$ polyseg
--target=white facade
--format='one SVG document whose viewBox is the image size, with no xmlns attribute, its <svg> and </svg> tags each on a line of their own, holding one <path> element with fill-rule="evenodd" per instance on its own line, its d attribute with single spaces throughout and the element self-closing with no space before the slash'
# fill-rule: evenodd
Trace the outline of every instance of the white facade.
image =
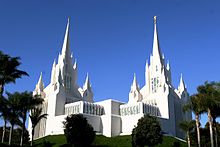
<svg viewBox="0 0 220 147">
<path fill-rule="evenodd" d="M 109 99 L 99 102 L 93 102 L 93 94 L 88 75 L 87 75 L 85 83 L 82 88 L 77 85 L 77 62 L 72 63 L 74 57 L 70 54 L 69 37 L 69 19 L 67 24 L 62 51 L 58 57 L 58 61 L 55 60 L 52 67 L 50 84 L 45 89 L 41 74 L 33 94 L 40 94 L 44 98 L 43 113 L 47 113 L 48 115 L 47 119 L 42 119 L 37 127 L 36 126 L 35 138 L 39 138 L 44 136 L 56 134 L 63 134 L 63 122 L 66 116 L 72 114 L 83 114 L 98 134 L 102 134 L 108 137 L 131 134 L 133 128 L 137 125 L 138 119 L 147 114 L 155 116 L 160 120 L 163 132 L 172 136 L 183 137 L 183 134 L 178 127 L 178 123 L 183 120 L 191 120 L 191 113 L 183 113 L 182 106 L 187 102 L 189 97 L 181 74 L 180 83 L 177 89 L 172 86 L 171 71 L 169 63 L 165 64 L 165 60 L 161 53 L 156 24 L 156 17 L 154 17 L 154 30 L 153 51 L 150 57 L 150 63 L 146 62 L 145 77 L 145 84 L 141 89 L 138 85 L 135 74 L 130 90 L 128 103 L 121 102 Z M 28 129 L 31 131 L 31 122 L 29 121 Z"/>
</svg>

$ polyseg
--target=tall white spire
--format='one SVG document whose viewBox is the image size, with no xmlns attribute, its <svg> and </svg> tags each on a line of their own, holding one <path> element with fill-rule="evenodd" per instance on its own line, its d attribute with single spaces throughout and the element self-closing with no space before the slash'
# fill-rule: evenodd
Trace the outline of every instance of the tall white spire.
<svg viewBox="0 0 220 147">
<path fill-rule="evenodd" d="M 83 87 L 84 90 L 92 88 L 91 87 L 91 86 L 89 78 L 89 74 L 87 73 L 86 79 L 84 84 Z"/>
<path fill-rule="evenodd" d="M 136 78 L 136 74 L 134 72 L 134 75 L 132 87 L 133 90 L 137 90 L 138 89 L 139 90 Z"/>
<path fill-rule="evenodd" d="M 76 69 L 77 67 L 77 60 L 76 58 L 73 66 L 73 69 Z"/>
<path fill-rule="evenodd" d="M 170 67 L 169 60 L 168 60 L 166 68 L 169 72 L 170 71 Z"/>
<path fill-rule="evenodd" d="M 56 81 L 55 79 L 56 77 L 56 59 L 54 59 L 54 60 L 51 73 L 51 82 L 53 85 Z"/>
<path fill-rule="evenodd" d="M 182 73 L 181 74 L 180 81 L 178 89 L 180 93 L 181 92 L 182 94 L 183 90 L 184 92 L 186 88 L 185 85 L 183 78 Z"/>
<path fill-rule="evenodd" d="M 139 86 L 138 86 L 136 78 L 136 74 L 134 72 L 134 77 L 133 81 L 129 95 L 129 103 L 132 103 L 141 101 L 143 97 L 140 92 Z"/>
<path fill-rule="evenodd" d="M 42 73 L 41 71 L 40 76 L 38 82 L 36 86 L 36 90 L 43 91 L 44 87 L 43 79 L 42 78 Z"/>
<path fill-rule="evenodd" d="M 145 71 L 145 85 L 149 86 L 148 85 L 149 79 L 149 69 L 148 60 L 146 60 Z"/>
<path fill-rule="evenodd" d="M 89 102 L 93 102 L 93 92 L 92 91 L 90 82 L 88 72 L 86 78 L 84 85 L 83 86 L 83 96 L 84 100 L 88 101 Z"/>
<path fill-rule="evenodd" d="M 69 43 L 69 17 L 68 19 L 66 28 L 65 37 L 64 35 L 64 40 L 62 48 L 62 56 L 65 58 L 67 56 L 71 57 Z"/>
<path fill-rule="evenodd" d="M 157 29 L 157 24 L 156 20 L 157 22 L 157 18 L 158 17 L 154 16 L 154 34 L 153 47 L 153 51 L 152 56 L 158 60 L 162 63 L 163 61 L 162 55 L 160 49 L 158 36 Z"/>
</svg>

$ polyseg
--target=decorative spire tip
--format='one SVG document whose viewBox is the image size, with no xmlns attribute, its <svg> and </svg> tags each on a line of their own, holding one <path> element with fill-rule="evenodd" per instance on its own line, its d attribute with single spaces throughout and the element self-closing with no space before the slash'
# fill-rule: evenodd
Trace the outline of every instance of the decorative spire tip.
<svg viewBox="0 0 220 147">
<path fill-rule="evenodd" d="M 154 24 L 156 24 L 157 18 L 157 16 L 154 16 Z"/>
</svg>

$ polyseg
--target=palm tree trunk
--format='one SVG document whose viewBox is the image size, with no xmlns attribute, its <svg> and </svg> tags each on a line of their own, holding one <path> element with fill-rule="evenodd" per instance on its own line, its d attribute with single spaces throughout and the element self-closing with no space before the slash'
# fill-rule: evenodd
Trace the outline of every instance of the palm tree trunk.
<svg viewBox="0 0 220 147">
<path fill-rule="evenodd" d="M 31 143 L 31 147 L 33 145 L 33 141 L 35 128 L 33 126 L 32 130 L 32 134 Z"/>
<path fill-rule="evenodd" d="M 24 114 L 23 118 L 22 127 L 22 131 L 20 143 L 20 146 L 23 146 L 23 141 L 25 128 L 26 116 L 26 114 Z"/>
<path fill-rule="evenodd" d="M 0 84 L 0 95 L 2 98 L 4 90 L 4 85 L 2 84 Z"/>
<path fill-rule="evenodd" d="M 210 109 L 208 109 L 208 119 L 210 132 L 210 135 L 211 147 L 214 147 L 213 136 L 212 124 L 212 120 L 211 113 Z"/>
<path fill-rule="evenodd" d="M 188 147 L 190 147 L 190 140 L 189 131 L 187 131 L 187 137 Z"/>
<path fill-rule="evenodd" d="M 196 123 L 197 135 L 198 147 L 201 147 L 200 140 L 200 136 L 199 123 L 199 115 L 197 113 L 195 117 L 196 117 Z"/>
<path fill-rule="evenodd" d="M 10 129 L 9 140 L 9 146 L 11 146 L 11 142 L 13 133 L 13 129 L 14 125 L 12 124 Z"/>
<path fill-rule="evenodd" d="M 4 143 L 5 134 L 6 130 L 6 123 L 7 123 L 5 119 L 4 118 L 4 123 L 2 135 L 2 143 Z"/>
<path fill-rule="evenodd" d="M 215 134 L 214 132 L 215 135 L 215 146 L 218 147 L 218 136 L 216 126 L 215 125 L 214 129 Z"/>
</svg>

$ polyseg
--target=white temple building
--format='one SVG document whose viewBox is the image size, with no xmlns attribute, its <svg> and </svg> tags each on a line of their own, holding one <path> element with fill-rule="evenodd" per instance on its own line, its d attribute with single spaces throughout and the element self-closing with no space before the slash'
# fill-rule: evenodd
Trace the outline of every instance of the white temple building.
<svg viewBox="0 0 220 147">
<path fill-rule="evenodd" d="M 182 110 L 182 106 L 188 101 L 189 96 L 181 74 L 179 85 L 177 89 L 172 85 L 171 70 L 169 63 L 165 64 L 165 60 L 160 48 L 159 44 L 156 20 L 156 15 L 154 18 L 154 29 L 153 50 L 150 59 L 150 63 L 146 62 L 145 73 L 145 84 L 141 89 L 138 85 L 135 74 L 128 97 L 128 102 L 121 102 L 117 100 L 108 99 L 103 101 L 97 102 L 93 102 L 93 93 L 88 74 L 82 88 L 77 83 L 77 64 L 70 52 L 69 31 L 69 19 L 67 25 L 62 50 L 58 57 L 58 61 L 54 60 L 51 72 L 51 80 L 48 86 L 44 87 L 42 76 L 41 73 L 39 80 L 33 93 L 35 94 L 39 94 L 44 98 L 44 102 L 42 106 L 44 113 L 48 114 L 47 119 L 42 119 L 36 128 L 35 138 L 39 138 L 47 135 L 64 134 L 63 127 L 63 122 L 68 115 L 73 114 L 83 114 L 83 115 L 93 127 L 97 134 L 102 134 L 108 137 L 120 135 L 127 135 L 131 134 L 132 130 L 137 124 L 138 120 L 146 114 L 158 117 L 162 127 L 163 133 L 182 138 L 183 134 L 178 126 L 179 122 L 183 120 L 191 120 L 191 112 L 184 113 Z M 31 121 L 29 120 L 28 130 L 31 134 Z"/>
</svg>

